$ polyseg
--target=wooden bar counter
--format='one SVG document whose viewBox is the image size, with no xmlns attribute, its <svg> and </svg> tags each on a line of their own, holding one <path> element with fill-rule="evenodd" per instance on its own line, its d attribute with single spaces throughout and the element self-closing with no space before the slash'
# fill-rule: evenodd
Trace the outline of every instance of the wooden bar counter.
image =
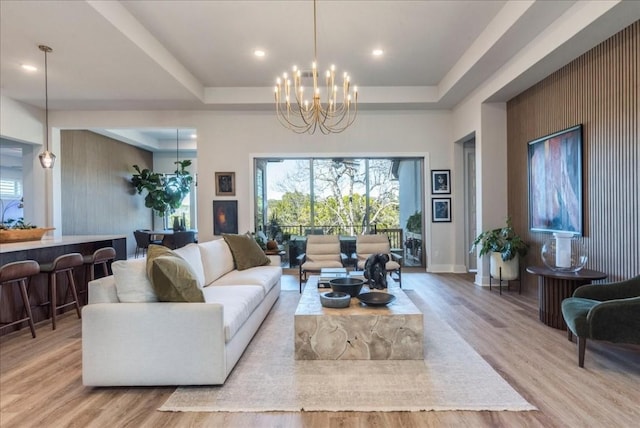
<svg viewBox="0 0 640 428">
<path fill-rule="evenodd" d="M 85 255 L 90 255 L 99 248 L 112 247 L 116 249 L 116 260 L 123 260 L 127 258 L 126 239 L 125 235 L 85 235 L 80 236 L 45 237 L 41 240 L 11 243 L 0 243 L 0 266 L 16 261 L 29 260 L 34 260 L 41 264 L 50 262 L 60 255 L 76 252 Z M 47 274 L 40 274 L 33 277 L 29 289 L 29 296 L 32 308 L 34 322 L 38 322 L 49 318 Z M 2 322 L 20 318 L 24 310 L 22 300 L 18 293 L 11 287 L 3 287 L 0 302 L 0 314 L 2 314 Z M 74 277 L 78 291 L 81 304 L 86 304 L 87 298 L 86 273 L 84 268 L 76 268 L 74 272 Z M 67 281 L 61 274 L 59 281 L 60 297 L 66 296 Z M 3 330 L 2 334 L 6 334 L 14 330 L 11 327 Z M 101 269 L 96 269 L 96 277 L 103 275 Z M 36 333 L 39 328 L 44 328 L 36 325 Z M 27 327 L 26 323 L 21 328 Z M 73 310 L 70 306 L 67 310 Z"/>
</svg>

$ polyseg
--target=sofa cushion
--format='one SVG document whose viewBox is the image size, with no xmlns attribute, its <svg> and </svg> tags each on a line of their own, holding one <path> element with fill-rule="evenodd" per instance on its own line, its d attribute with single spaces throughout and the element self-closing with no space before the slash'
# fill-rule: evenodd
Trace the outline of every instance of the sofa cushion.
<svg viewBox="0 0 640 428">
<path fill-rule="evenodd" d="M 230 249 L 233 256 L 236 269 L 241 271 L 247 269 L 258 266 L 263 266 L 269 264 L 270 260 L 254 239 L 249 235 L 223 234 L 223 237 Z"/>
<path fill-rule="evenodd" d="M 205 285 L 205 281 L 204 270 L 201 257 L 199 246 L 196 244 L 192 243 L 173 251 L 187 261 L 192 268 L 196 276 L 198 283 L 199 288 L 201 288 Z"/>
<path fill-rule="evenodd" d="M 323 260 L 318 261 L 307 261 L 302 264 L 302 269 L 306 271 L 319 271 L 323 268 L 342 268 L 343 264 L 339 261 Z"/>
<path fill-rule="evenodd" d="M 150 245 L 148 250 L 147 261 L 147 272 L 160 302 L 204 302 L 204 298 L 201 290 L 198 286 L 197 277 L 189 263 L 171 250 L 165 247 L 154 245 Z"/>
<path fill-rule="evenodd" d="M 117 296 L 120 302 L 134 303 L 149 302 L 157 302 L 158 298 L 148 277 L 146 267 L 146 258 L 139 259 L 119 260 L 112 263 L 112 268 Z"/>
<path fill-rule="evenodd" d="M 264 296 L 277 284 L 281 277 L 282 273 L 282 268 L 279 266 L 260 266 L 241 271 L 237 270 L 232 271 L 215 281 L 212 285 L 260 285 L 264 290 Z"/>
<path fill-rule="evenodd" d="M 256 308 L 260 305 L 264 298 L 263 287 L 254 285 L 236 285 L 232 286 L 214 286 L 206 287 L 202 290 L 206 303 L 219 303 L 224 306 L 223 315 L 225 343 L 228 343 L 241 328 L 251 315 Z"/>
<path fill-rule="evenodd" d="M 204 273 L 204 285 L 206 286 L 212 283 L 217 279 L 234 269 L 234 261 L 230 250 L 224 239 L 218 239 L 209 241 L 197 244 L 200 249 L 201 256 Z"/>
</svg>

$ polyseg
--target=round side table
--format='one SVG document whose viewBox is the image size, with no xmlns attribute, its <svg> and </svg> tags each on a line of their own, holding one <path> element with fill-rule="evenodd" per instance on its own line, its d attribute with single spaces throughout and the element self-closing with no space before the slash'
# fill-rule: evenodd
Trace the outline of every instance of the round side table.
<svg viewBox="0 0 640 428">
<path fill-rule="evenodd" d="M 588 269 L 582 269 L 576 272 L 567 272 L 555 271 L 545 267 L 530 266 L 526 268 L 527 272 L 538 276 L 539 317 L 542 322 L 547 325 L 554 328 L 566 330 L 567 327 L 562 315 L 561 308 L 562 300 L 572 296 L 575 289 L 582 285 L 588 284 L 595 280 L 603 279 L 607 277 L 606 273 Z"/>
</svg>

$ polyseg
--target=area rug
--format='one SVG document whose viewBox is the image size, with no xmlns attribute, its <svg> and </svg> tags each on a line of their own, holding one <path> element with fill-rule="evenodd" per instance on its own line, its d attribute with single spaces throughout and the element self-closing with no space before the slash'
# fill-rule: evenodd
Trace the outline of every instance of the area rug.
<svg viewBox="0 0 640 428">
<path fill-rule="evenodd" d="M 537 409 L 524 399 L 450 327 L 436 315 L 416 293 L 411 291 L 406 293 L 424 314 L 425 334 L 425 361 L 294 361 L 294 333 L 293 316 L 300 294 L 296 292 L 282 291 L 279 299 L 223 386 L 208 387 L 179 387 L 159 410 L 164 411 L 204 412 L 335 411 L 433 411 L 456 410 L 524 411 Z"/>
</svg>

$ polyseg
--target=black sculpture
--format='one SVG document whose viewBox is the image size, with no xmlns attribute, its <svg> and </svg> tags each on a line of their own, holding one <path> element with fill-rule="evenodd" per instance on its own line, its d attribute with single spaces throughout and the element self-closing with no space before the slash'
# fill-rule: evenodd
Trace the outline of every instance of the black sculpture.
<svg viewBox="0 0 640 428">
<path fill-rule="evenodd" d="M 386 254 L 379 254 L 373 254 L 367 258 L 364 268 L 364 276 L 368 279 L 369 287 L 376 289 L 387 289 L 387 277 L 386 264 L 389 260 L 389 256 Z"/>
</svg>

